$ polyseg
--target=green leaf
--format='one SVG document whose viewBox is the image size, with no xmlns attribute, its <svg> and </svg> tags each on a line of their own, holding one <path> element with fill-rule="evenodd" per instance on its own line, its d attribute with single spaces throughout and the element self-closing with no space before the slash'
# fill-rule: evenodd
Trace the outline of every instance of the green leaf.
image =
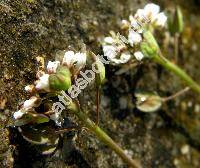
<svg viewBox="0 0 200 168">
<path fill-rule="evenodd" d="M 162 105 L 162 101 L 161 97 L 156 94 L 144 92 L 137 92 L 139 93 L 135 93 L 136 99 L 137 97 L 136 106 L 140 111 L 150 113 L 150 112 L 154 112 L 158 110 Z"/>
<path fill-rule="evenodd" d="M 98 87 L 102 85 L 105 79 L 105 67 L 103 63 L 99 60 L 98 59 L 95 63 L 97 64 L 95 64 L 97 69 L 98 69 L 99 73 L 96 73 L 95 80 L 96 84 Z"/>
<path fill-rule="evenodd" d="M 70 71 L 67 67 L 63 66 L 62 66 L 58 67 L 58 68 L 56 72 L 56 74 L 52 74 L 49 76 L 49 80 L 50 88 L 51 89 L 56 91 L 63 90 L 65 91 L 69 89 L 71 85 L 71 75 Z"/>
<path fill-rule="evenodd" d="M 55 134 L 55 130 L 49 126 L 37 125 L 35 126 L 27 126 L 19 127 L 18 129 L 20 133 L 21 133 L 24 139 L 31 143 L 41 145 L 45 145 L 43 144 L 50 145 L 54 145 L 58 144 L 59 136 L 60 135 Z"/>
</svg>

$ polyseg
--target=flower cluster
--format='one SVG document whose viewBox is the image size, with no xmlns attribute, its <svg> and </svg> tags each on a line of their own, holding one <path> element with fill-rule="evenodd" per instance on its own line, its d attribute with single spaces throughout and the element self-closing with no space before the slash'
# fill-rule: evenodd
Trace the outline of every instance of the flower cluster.
<svg viewBox="0 0 200 168">
<path fill-rule="evenodd" d="M 167 20 L 167 18 L 163 12 L 160 12 L 160 7 L 158 5 L 151 3 L 149 4 L 148 4 L 143 8 L 145 9 L 138 9 L 134 17 L 137 20 L 141 22 L 143 22 L 144 19 L 148 20 L 148 22 L 154 26 L 157 26 L 164 27 Z M 135 23 L 133 19 L 131 24 Z"/>
<path fill-rule="evenodd" d="M 143 35 L 144 31 L 148 30 L 152 30 L 158 27 L 162 28 L 164 27 L 167 20 L 167 18 L 163 12 L 160 12 L 160 8 L 157 4 L 150 3 L 145 6 L 144 9 L 139 9 L 137 10 L 135 15 L 134 16 L 130 15 L 129 17 L 129 21 L 125 20 L 122 20 L 121 25 L 122 30 L 124 30 L 127 35 L 127 39 L 126 37 L 112 32 L 111 35 L 113 36 L 105 37 L 103 42 L 102 43 L 104 55 L 111 61 L 111 63 L 117 64 L 126 63 L 132 58 L 131 55 L 134 55 L 136 60 L 141 61 L 144 57 L 141 51 L 139 51 L 140 47 L 140 45 L 143 39 Z M 131 52 L 134 51 L 133 53 Z"/>
<path fill-rule="evenodd" d="M 36 117 L 41 117 L 41 115 L 37 116 L 37 111 L 35 108 L 41 105 L 42 101 L 42 100 L 39 93 L 47 93 L 56 91 L 67 90 L 71 85 L 71 75 L 77 75 L 84 66 L 85 66 L 86 62 L 86 53 L 74 53 L 74 51 L 66 51 L 62 60 L 63 61 L 49 61 L 46 68 L 46 71 L 44 71 L 38 70 L 36 77 L 39 79 L 37 80 L 36 80 L 34 85 L 28 85 L 25 87 L 25 91 L 26 91 L 32 95 L 36 95 L 34 96 L 24 102 L 20 109 L 16 112 L 15 112 L 13 116 L 15 120 L 21 120 L 19 119 L 27 120 L 27 116 L 24 119 L 24 115 L 29 115 L 28 117 L 30 118 L 30 114 L 35 114 L 32 116 Z M 59 125 L 58 120 L 60 115 L 56 114 L 50 114 L 49 118 L 53 120 Z M 31 119 L 30 122 L 32 122 Z"/>
<path fill-rule="evenodd" d="M 130 52 L 128 51 L 126 46 L 114 32 L 111 32 L 112 37 L 106 37 L 104 38 L 103 47 L 104 56 L 105 56 L 112 62 L 110 63 L 117 64 L 126 63 L 130 60 L 131 56 Z"/>
<path fill-rule="evenodd" d="M 74 53 L 74 51 L 67 51 L 64 55 L 62 62 L 58 61 L 53 61 L 55 62 L 50 61 L 48 62 L 47 67 L 47 73 L 43 72 L 39 77 L 39 80 L 36 81 L 36 86 L 34 87 L 38 90 L 42 90 L 48 92 L 50 91 L 50 85 L 49 80 L 50 74 L 55 74 L 57 69 L 60 65 L 65 66 L 75 75 L 85 66 L 86 62 L 86 55 L 87 54 L 78 52 L 79 53 Z"/>
</svg>

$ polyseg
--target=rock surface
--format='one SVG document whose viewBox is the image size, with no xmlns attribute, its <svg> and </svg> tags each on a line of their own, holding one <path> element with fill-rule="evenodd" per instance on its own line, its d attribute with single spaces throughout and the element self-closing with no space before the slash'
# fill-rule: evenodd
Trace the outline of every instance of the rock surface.
<svg viewBox="0 0 200 168">
<path fill-rule="evenodd" d="M 136 9 L 146 4 L 146 1 L 128 0 L 119 0 L 115 1 L 105 0 L 74 0 L 56 0 L 52 1 L 44 0 L 0 0 L 0 118 L 0 138 L 1 142 L 0 147 L 0 167 L 7 167 L 98 167 L 104 168 L 113 167 L 127 167 L 118 157 L 118 156 L 103 144 L 99 143 L 95 137 L 87 132 L 81 132 L 79 136 L 80 140 L 73 141 L 69 133 L 64 139 L 63 148 L 59 150 L 52 156 L 40 156 L 34 148 L 19 136 L 20 143 L 15 143 L 16 139 L 12 136 L 14 132 L 8 132 L 7 126 L 12 125 L 12 113 L 17 110 L 17 105 L 26 98 L 24 86 L 31 83 L 35 80 L 35 72 L 37 68 L 36 57 L 41 55 L 47 60 L 53 60 L 57 51 L 72 48 L 79 50 L 84 42 L 89 50 L 91 50 L 96 53 L 101 53 L 101 48 L 99 43 L 99 39 L 108 34 L 110 30 L 118 31 L 119 27 L 118 23 L 123 18 L 128 18 L 129 13 L 134 13 Z M 198 96 L 191 92 L 169 103 L 158 112 L 150 115 L 142 113 L 136 110 L 132 101 L 135 87 L 148 90 L 155 90 L 164 95 L 169 95 L 179 90 L 183 87 L 182 83 L 174 76 L 154 64 L 145 64 L 133 72 L 126 75 L 118 76 L 114 75 L 115 68 L 111 67 L 107 76 L 109 83 L 107 82 L 105 86 L 102 100 L 101 119 L 101 127 L 118 143 L 125 149 L 128 154 L 141 160 L 144 167 L 163 167 L 167 168 L 178 167 L 184 168 L 193 167 L 198 167 L 200 164 L 200 108 Z M 200 1 L 191 1 L 187 2 L 183 1 L 178 1 L 183 8 L 187 20 L 184 33 L 181 51 L 180 65 L 194 78 L 200 83 L 200 76 L 199 67 L 200 59 L 198 54 L 200 41 L 200 24 L 194 20 L 199 20 L 200 16 L 198 7 L 195 7 Z M 119 103 L 121 97 L 125 97 L 128 105 L 126 109 L 120 110 Z M 159 1 L 163 7 L 173 7 L 176 2 Z M 93 102 L 90 98 L 91 107 Z M 91 112 L 91 117 L 95 118 Z"/>
</svg>

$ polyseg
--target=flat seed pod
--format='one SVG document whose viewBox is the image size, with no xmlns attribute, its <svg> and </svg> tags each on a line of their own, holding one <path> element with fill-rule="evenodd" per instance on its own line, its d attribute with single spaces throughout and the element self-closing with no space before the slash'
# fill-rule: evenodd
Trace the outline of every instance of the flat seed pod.
<svg viewBox="0 0 200 168">
<path fill-rule="evenodd" d="M 52 153 L 56 150 L 57 146 L 57 144 L 55 145 L 43 145 L 37 146 L 38 150 L 44 155 L 48 155 Z"/>
<path fill-rule="evenodd" d="M 22 126 L 28 124 L 39 124 L 47 122 L 49 122 L 49 118 L 46 116 L 45 115 L 34 112 L 28 112 L 24 114 L 21 118 L 16 120 L 14 124 L 16 126 Z"/>
<path fill-rule="evenodd" d="M 52 131 L 54 130 L 49 126 L 45 126 L 39 125 L 36 126 L 27 126 L 19 127 L 18 129 L 21 134 L 22 135 L 24 139 L 33 144 L 42 145 L 53 145 L 58 144 L 59 136 L 60 135 L 54 134 L 56 133 Z"/>
<path fill-rule="evenodd" d="M 137 99 L 136 104 L 136 106 L 140 111 L 149 113 L 157 111 L 162 105 L 162 101 L 161 97 L 155 94 L 151 93 L 146 93 L 142 92 L 140 93 L 136 93 L 135 95 Z"/>
</svg>

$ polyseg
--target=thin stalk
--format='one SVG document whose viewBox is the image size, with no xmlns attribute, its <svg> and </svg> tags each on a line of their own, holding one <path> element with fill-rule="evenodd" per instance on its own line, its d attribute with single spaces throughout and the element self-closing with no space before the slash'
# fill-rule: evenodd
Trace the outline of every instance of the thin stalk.
<svg viewBox="0 0 200 168">
<path fill-rule="evenodd" d="M 182 79 L 191 89 L 195 91 L 199 94 L 200 94 L 200 85 L 194 81 L 191 77 L 180 68 L 179 67 L 168 60 L 160 54 L 161 55 L 156 55 L 153 57 L 154 61 L 158 63 L 167 69 L 171 71 Z"/>
<path fill-rule="evenodd" d="M 175 33 L 174 40 L 174 52 L 175 58 L 175 62 L 178 63 L 179 49 L 179 33 Z"/>
<path fill-rule="evenodd" d="M 96 92 L 96 117 L 97 115 L 96 120 L 96 125 L 99 125 L 99 110 L 100 96 L 100 89 L 101 88 L 97 87 Z"/>
<path fill-rule="evenodd" d="M 178 92 L 172 95 L 167 97 L 163 97 L 162 100 L 163 102 L 167 102 L 168 101 L 176 98 L 181 95 L 190 90 L 190 87 L 188 87 L 184 88 L 183 90 L 181 90 Z"/>
<path fill-rule="evenodd" d="M 141 166 L 137 161 L 132 159 L 124 153 L 123 149 L 116 144 L 105 132 L 92 121 L 87 117 L 87 115 L 80 110 L 76 110 L 78 109 L 74 110 L 70 110 L 85 124 L 86 127 L 96 135 L 99 140 L 107 145 L 121 157 L 130 167 L 135 168 L 141 168 Z"/>
</svg>

